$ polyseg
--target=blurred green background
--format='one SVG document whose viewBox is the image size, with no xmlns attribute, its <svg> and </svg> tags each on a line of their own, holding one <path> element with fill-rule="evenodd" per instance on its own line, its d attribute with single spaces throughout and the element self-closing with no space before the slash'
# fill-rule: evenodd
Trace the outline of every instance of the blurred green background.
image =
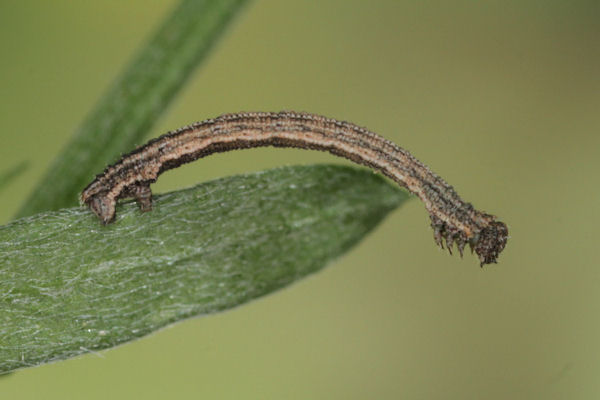
<svg viewBox="0 0 600 400">
<path fill-rule="evenodd" d="M 331 267 L 289 288 L 229 312 L 190 320 L 113 350 L 19 372 L 0 379 L 0 399 L 118 399 L 141 398 L 345 399 L 383 398 L 440 399 L 587 399 L 600 397 L 600 272 L 596 229 L 600 223 L 600 3 L 593 1 L 375 1 L 341 0 L 295 1 L 258 0 L 250 3 L 148 137 L 225 112 L 292 109 L 318 113 L 364 125 L 403 146 L 448 180 L 466 200 L 508 222 L 511 238 L 497 265 L 480 269 L 475 256 L 452 257 L 435 247 L 425 210 L 416 198 L 390 216 L 374 233 Z M 30 0 L 0 2 L 0 172 L 26 159 L 30 169 L 0 195 L 0 221 L 8 222 L 61 147 L 107 87 L 176 2 L 143 0 L 87 2 Z M 168 173 L 153 189 L 165 192 L 221 176 L 284 165 L 344 161 L 325 154 L 295 150 L 263 149 L 214 156 Z"/>
</svg>

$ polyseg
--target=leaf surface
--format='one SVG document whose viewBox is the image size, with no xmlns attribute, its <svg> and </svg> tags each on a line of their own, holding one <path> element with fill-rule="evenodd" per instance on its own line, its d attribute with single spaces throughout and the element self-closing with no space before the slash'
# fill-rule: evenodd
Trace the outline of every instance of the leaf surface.
<svg viewBox="0 0 600 400">
<path fill-rule="evenodd" d="M 367 170 L 341 166 L 318 165 L 289 167 L 221 179 L 176 192 L 155 196 L 153 211 L 142 214 L 133 201 L 118 205 L 116 222 L 104 227 L 89 210 L 81 208 L 64 209 L 21 219 L 0 228 L 0 373 L 76 356 L 83 353 L 105 349 L 133 340 L 182 319 L 229 309 L 288 285 L 320 269 L 352 247 L 379 223 L 386 214 L 404 202 L 409 196 L 403 190 Z"/>
</svg>

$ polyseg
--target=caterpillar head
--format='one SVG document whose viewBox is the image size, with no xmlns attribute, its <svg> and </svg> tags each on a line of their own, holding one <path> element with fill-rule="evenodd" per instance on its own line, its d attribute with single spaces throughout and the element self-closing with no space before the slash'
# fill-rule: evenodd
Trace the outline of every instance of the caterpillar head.
<svg viewBox="0 0 600 400">
<path fill-rule="evenodd" d="M 472 246 L 474 250 L 479 257 L 481 266 L 485 264 L 496 263 L 498 255 L 505 247 L 508 237 L 508 230 L 506 225 L 499 221 L 493 221 L 480 231 L 477 238 Z"/>
<path fill-rule="evenodd" d="M 436 242 L 440 247 L 444 248 L 444 240 L 448 250 L 451 254 L 455 242 L 462 257 L 464 245 L 468 243 L 473 251 L 478 255 L 482 268 L 484 264 L 496 263 L 498 255 L 505 247 L 508 237 L 508 230 L 505 224 L 499 221 L 495 221 L 495 217 L 488 214 L 482 214 L 482 221 L 485 225 L 469 237 L 466 233 L 456 227 L 449 224 L 434 216 L 431 216 L 432 223 L 431 225 L 434 231 L 434 238 Z"/>
</svg>

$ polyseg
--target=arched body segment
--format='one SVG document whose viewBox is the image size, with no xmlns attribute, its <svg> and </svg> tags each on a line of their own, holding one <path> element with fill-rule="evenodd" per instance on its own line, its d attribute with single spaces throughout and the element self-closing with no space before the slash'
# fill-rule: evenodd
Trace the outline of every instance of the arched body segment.
<svg viewBox="0 0 600 400">
<path fill-rule="evenodd" d="M 436 243 L 443 247 L 444 239 L 450 252 L 455 242 L 462 256 L 464 247 L 468 242 L 478 255 L 482 264 L 493 263 L 506 244 L 508 233 L 506 226 L 492 215 L 475 210 L 471 204 L 463 201 L 450 185 L 402 148 L 378 135 L 354 124 L 311 114 L 285 111 L 276 113 L 264 112 L 226 114 L 216 118 L 189 125 L 156 138 L 126 155 L 113 165 L 109 166 L 88 185 L 81 194 L 81 202 L 87 205 L 106 225 L 114 219 L 116 201 L 121 198 L 135 198 L 143 211 L 151 210 L 152 204 L 150 185 L 165 171 L 214 153 L 240 149 L 266 146 L 287 147 L 325 151 L 379 171 L 420 198 L 429 213 Z"/>
</svg>

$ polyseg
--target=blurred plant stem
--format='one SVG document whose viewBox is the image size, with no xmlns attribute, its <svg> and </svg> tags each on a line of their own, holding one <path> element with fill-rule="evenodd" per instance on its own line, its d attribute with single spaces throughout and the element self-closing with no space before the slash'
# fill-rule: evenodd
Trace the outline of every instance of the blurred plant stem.
<svg viewBox="0 0 600 400">
<path fill-rule="evenodd" d="M 79 193 L 92 178 L 123 153 L 129 151 L 142 140 L 190 76 L 195 67 L 207 56 L 219 37 L 247 0 L 183 0 L 157 30 L 154 35 L 116 81 L 79 128 L 72 139 L 55 159 L 50 168 L 19 211 L 17 217 L 29 216 L 39 212 L 77 205 Z"/>
<path fill-rule="evenodd" d="M 23 161 L 5 171 L 0 172 L 0 193 L 13 181 L 20 175 L 26 171 L 29 165 L 29 162 Z"/>
</svg>

